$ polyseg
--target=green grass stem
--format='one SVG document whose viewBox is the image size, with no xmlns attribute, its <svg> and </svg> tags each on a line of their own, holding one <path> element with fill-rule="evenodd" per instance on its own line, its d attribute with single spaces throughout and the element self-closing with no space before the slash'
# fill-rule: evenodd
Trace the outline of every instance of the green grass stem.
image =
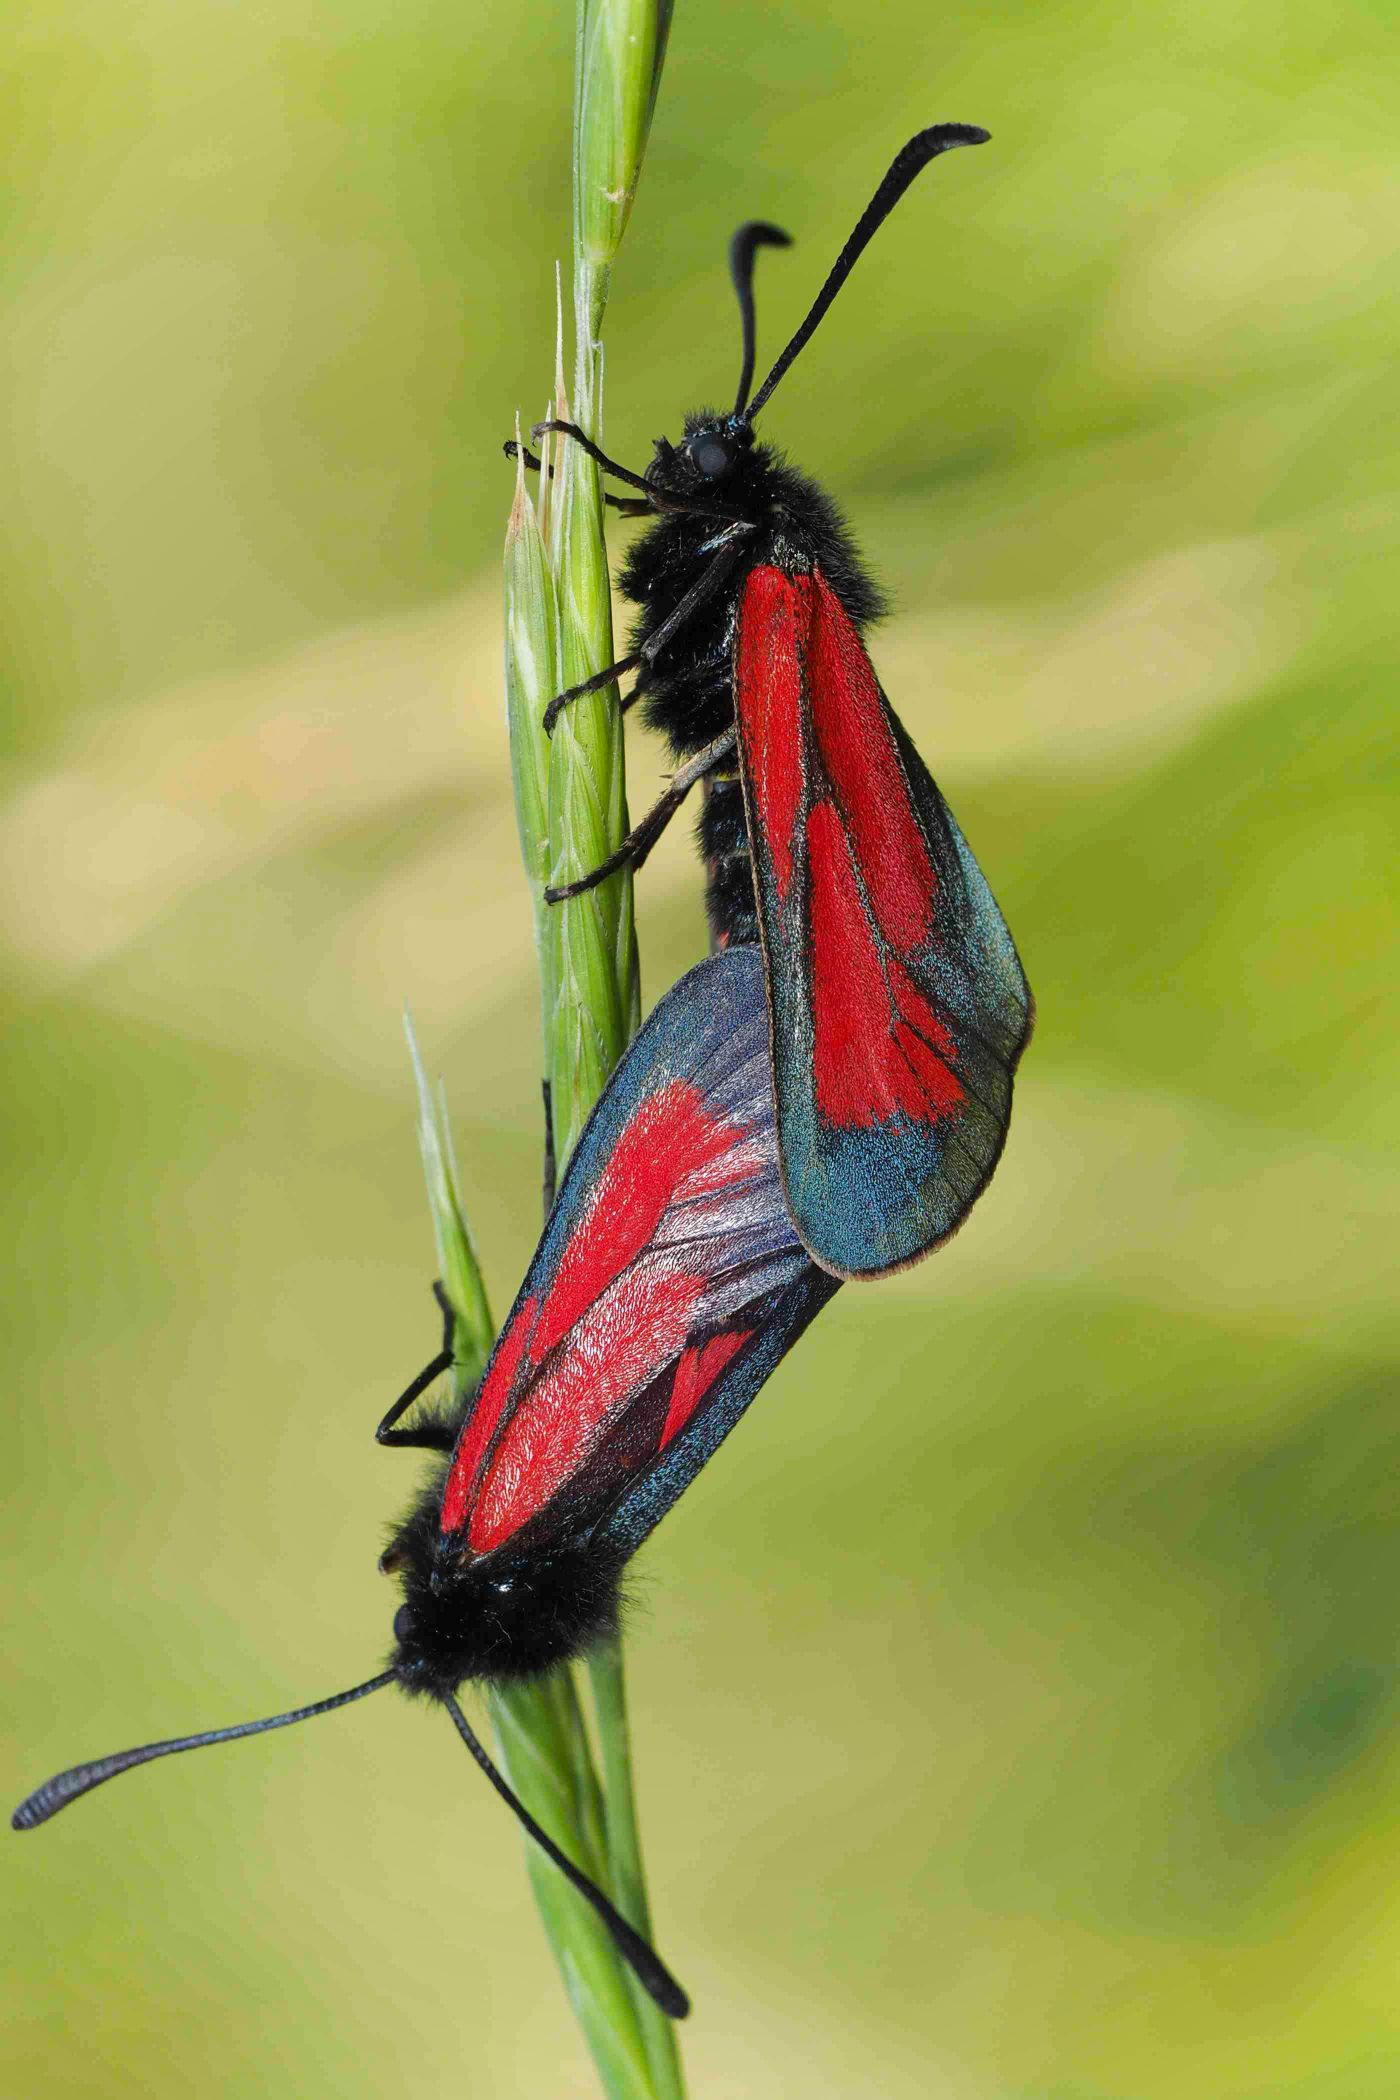
<svg viewBox="0 0 1400 2100">
<path fill-rule="evenodd" d="M 541 717 L 553 692 L 593 676 L 616 660 L 599 472 L 578 447 L 559 439 L 546 442 L 538 505 L 531 506 L 519 472 L 505 549 L 506 684 L 517 822 L 534 907 L 545 1051 L 556 1158 L 561 1171 L 639 1018 L 639 980 L 629 870 L 559 907 L 544 905 L 543 887 L 576 880 L 609 856 L 628 829 L 622 724 L 616 686 L 609 685 L 571 705 L 546 740 Z M 603 360 L 600 335 L 611 268 L 631 209 L 664 55 L 671 8 L 649 0 L 579 0 L 575 92 L 572 316 L 575 340 L 571 416 L 601 440 Z M 617 1639 L 589 1658 L 599 1752 L 596 1762 L 573 1672 L 493 1692 L 491 1703 L 502 1767 L 530 1809 L 643 1932 L 650 1928 L 629 1750 L 621 1641 Z M 594 1915 L 532 1847 L 528 1869 L 545 1928 L 608 2100 L 685 2100 L 674 2030 L 622 1963 Z M 554 415 L 567 418 L 561 316 L 554 385 Z"/>
</svg>

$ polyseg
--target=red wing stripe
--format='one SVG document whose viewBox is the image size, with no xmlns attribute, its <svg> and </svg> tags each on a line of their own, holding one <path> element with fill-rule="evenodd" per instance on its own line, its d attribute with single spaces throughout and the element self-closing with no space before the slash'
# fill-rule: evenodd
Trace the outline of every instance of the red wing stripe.
<svg viewBox="0 0 1400 2100">
<path fill-rule="evenodd" d="M 957 1047 L 950 1031 L 938 1018 L 896 957 L 888 958 L 887 972 L 897 1017 L 892 1016 L 892 1038 L 916 1080 L 934 1121 L 950 1115 L 965 1099 L 965 1088 L 952 1069 Z"/>
<path fill-rule="evenodd" d="M 678 1364 L 667 1415 L 657 1450 L 664 1450 L 690 1419 L 701 1400 L 724 1368 L 751 1335 L 751 1331 L 719 1334 L 703 1345 L 688 1347 Z"/>
<path fill-rule="evenodd" d="M 874 672 L 858 633 L 826 579 L 816 571 L 811 578 L 812 620 L 807 660 L 809 702 L 823 764 L 836 796 L 879 930 L 886 944 L 906 957 L 926 943 L 933 931 L 937 878 Z"/>
<path fill-rule="evenodd" d="M 726 1151 L 713 1153 L 688 1172 L 674 1193 L 671 1207 L 676 1208 L 731 1193 L 764 1171 L 772 1158 L 760 1135 L 729 1128 L 730 1145 Z"/>
<path fill-rule="evenodd" d="M 812 808 L 807 821 L 811 907 L 811 953 L 815 1092 L 818 1111 L 831 1125 L 867 1128 L 900 1112 L 919 1122 L 937 1121 L 951 1114 L 963 1099 L 963 1087 L 951 1067 L 955 1043 L 894 956 L 882 961 L 858 885 L 847 835 L 834 805 L 823 799 Z M 884 1031 L 877 1026 L 880 1014 L 888 1017 Z"/>
<path fill-rule="evenodd" d="M 801 720 L 802 661 L 811 615 L 808 578 L 793 578 L 772 566 L 759 566 L 747 578 L 740 610 L 736 672 L 736 705 L 755 810 L 771 860 L 780 899 L 785 898 L 792 880 L 797 820 L 803 793 Z"/>
<path fill-rule="evenodd" d="M 710 1112 L 699 1090 L 688 1081 L 674 1080 L 643 1100 L 619 1137 L 562 1258 L 555 1281 L 544 1304 L 529 1356 L 536 1365 L 567 1335 L 595 1301 L 652 1240 L 666 1210 L 696 1186 L 706 1186 L 704 1176 L 718 1172 L 740 1133 Z"/>
<path fill-rule="evenodd" d="M 499 1420 L 531 1332 L 537 1301 L 532 1297 L 525 1300 L 501 1340 L 489 1373 L 478 1394 L 476 1405 L 456 1451 L 444 1495 L 440 1523 L 443 1534 L 455 1533 L 462 1525 L 476 1472 Z"/>
<path fill-rule="evenodd" d="M 511 1421 L 494 1454 L 471 1513 L 467 1542 L 475 1553 L 485 1554 L 511 1537 L 543 1507 L 587 1461 L 614 1411 L 665 1367 L 684 1347 L 694 1304 L 705 1288 L 706 1277 L 676 1270 L 662 1257 L 637 1262 L 598 1299 L 571 1334 L 569 1347 L 541 1379 Z"/>
</svg>

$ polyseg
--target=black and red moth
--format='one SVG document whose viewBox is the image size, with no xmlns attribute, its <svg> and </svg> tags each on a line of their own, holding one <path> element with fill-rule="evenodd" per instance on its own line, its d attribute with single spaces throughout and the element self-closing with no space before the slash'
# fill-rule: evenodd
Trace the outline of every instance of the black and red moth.
<svg viewBox="0 0 1400 2100">
<path fill-rule="evenodd" d="M 475 1759 L 530 1833 L 593 1906 L 656 2001 L 675 2017 L 689 2009 L 686 1996 L 650 1947 L 524 1810 L 475 1736 L 454 1695 L 464 1681 L 500 1682 L 532 1676 L 584 1650 L 616 1624 L 624 1566 L 728 1433 L 783 1356 L 838 1285 L 808 1260 L 786 1213 L 778 1167 L 761 966 L 755 949 L 739 947 L 701 962 L 660 1001 L 612 1077 L 570 1161 L 545 1232 L 477 1390 L 446 1415 L 426 1413 L 405 1429 L 394 1426 L 451 1360 L 451 1337 L 380 1423 L 380 1441 L 440 1451 L 445 1459 L 395 1531 L 380 1564 L 403 1584 L 392 1654 L 380 1675 L 327 1699 L 267 1719 L 144 1746 L 66 1770 L 36 1790 L 12 1816 L 15 1829 L 32 1829 L 105 1780 L 157 1757 L 287 1726 L 352 1702 L 391 1684 L 444 1705 Z"/>
<path fill-rule="evenodd" d="M 551 703 L 550 727 L 563 704 L 629 670 L 637 675 L 624 706 L 643 696 L 647 722 L 667 737 L 680 766 L 669 791 L 608 861 L 572 886 L 548 893 L 554 902 L 643 860 L 691 786 L 709 783 L 700 829 L 712 926 L 721 945 L 760 941 L 765 962 L 782 1170 L 790 1213 L 813 1260 L 837 1277 L 877 1276 L 921 1258 L 956 1229 L 991 1178 L 1006 1138 L 1014 1070 L 1030 1034 L 1033 1004 L 1013 943 L 984 877 L 940 793 L 882 693 L 861 636 L 882 607 L 843 521 L 823 490 L 754 438 L 753 421 L 812 334 L 872 236 L 920 171 L 941 152 L 987 139 L 974 127 L 946 123 L 920 133 L 896 157 L 797 332 L 754 395 L 753 259 L 759 245 L 788 245 L 788 235 L 760 221 L 741 226 L 730 247 L 743 324 L 743 366 L 734 410 L 690 415 L 681 444 L 659 440 L 644 476 L 614 465 L 575 425 L 551 421 L 644 498 L 607 500 L 626 513 L 654 520 L 623 565 L 620 587 L 641 608 L 629 656 Z"/>
</svg>

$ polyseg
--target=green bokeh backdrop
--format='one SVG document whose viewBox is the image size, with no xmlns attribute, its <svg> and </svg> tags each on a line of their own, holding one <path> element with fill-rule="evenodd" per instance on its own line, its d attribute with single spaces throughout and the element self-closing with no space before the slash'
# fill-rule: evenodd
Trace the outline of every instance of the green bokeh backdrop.
<svg viewBox="0 0 1400 2100">
<path fill-rule="evenodd" d="M 1399 56 L 1386 10 L 1329 0 L 856 7 L 680 6 L 665 90 L 609 323 L 610 441 L 625 459 L 734 380 L 735 334 L 722 245 L 739 216 L 774 216 L 800 243 L 762 268 L 762 339 L 776 349 L 893 147 L 931 118 L 985 122 L 995 141 L 930 173 L 774 403 L 767 429 L 846 501 L 897 607 L 877 654 L 896 702 L 974 841 L 1020 939 L 1042 1011 L 1004 1167 L 956 1244 L 892 1285 L 845 1290 L 643 1558 L 631 1644 L 640 1771 L 660 1938 L 699 2002 L 687 2043 L 695 2093 L 769 2100 L 1379 2100 L 1400 2090 L 1396 1457 L 1386 1056 L 1394 1025 L 1383 717 L 1394 701 Z M 391 1602 L 373 1559 L 411 1467 L 368 1440 L 383 1403 L 434 1344 L 429 1241 L 398 1010 L 406 997 L 448 1096 L 498 1309 L 533 1244 L 538 1174 L 530 916 L 516 875 L 499 694 L 495 562 L 510 487 L 499 440 L 549 389 L 553 259 L 565 241 L 571 7 L 28 0 L 3 97 L 6 518 L 0 532 L 13 713 L 0 865 L 11 1018 L 0 1051 L 12 1222 L 6 1274 L 10 1794 L 73 1757 L 318 1696 L 376 1666 Z M 443 1725 L 387 1699 L 300 1732 L 134 1778 L 10 1853 L 5 2091 L 26 2100 L 414 2093 L 579 2100 L 593 2089 L 528 1901 L 517 1839 Z M 648 996 L 699 951 L 698 883 L 678 837 L 641 885 Z M 634 743 L 634 803 L 657 772 Z"/>
</svg>

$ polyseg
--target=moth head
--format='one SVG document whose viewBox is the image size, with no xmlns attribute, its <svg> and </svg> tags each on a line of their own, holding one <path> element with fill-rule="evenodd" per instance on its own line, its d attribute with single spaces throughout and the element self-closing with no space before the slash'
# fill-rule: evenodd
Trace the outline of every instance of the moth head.
<svg viewBox="0 0 1400 2100">
<path fill-rule="evenodd" d="M 687 494 L 720 489 L 731 483 L 754 444 L 753 432 L 739 418 L 706 410 L 687 417 L 683 437 L 677 445 L 662 437 L 654 443 L 654 457 L 646 475 L 650 484 L 670 492 Z"/>
<path fill-rule="evenodd" d="M 402 1599 L 393 1618 L 393 1651 L 388 1662 L 403 1690 L 441 1700 L 466 1680 L 489 1678 L 499 1680 L 535 1674 L 584 1649 L 615 1624 L 620 1561 L 580 1537 L 524 1540 L 483 1555 L 471 1552 L 461 1534 L 443 1534 L 439 1528 L 440 1505 L 431 1483 L 401 1523 L 379 1565 L 401 1583 Z"/>
</svg>

